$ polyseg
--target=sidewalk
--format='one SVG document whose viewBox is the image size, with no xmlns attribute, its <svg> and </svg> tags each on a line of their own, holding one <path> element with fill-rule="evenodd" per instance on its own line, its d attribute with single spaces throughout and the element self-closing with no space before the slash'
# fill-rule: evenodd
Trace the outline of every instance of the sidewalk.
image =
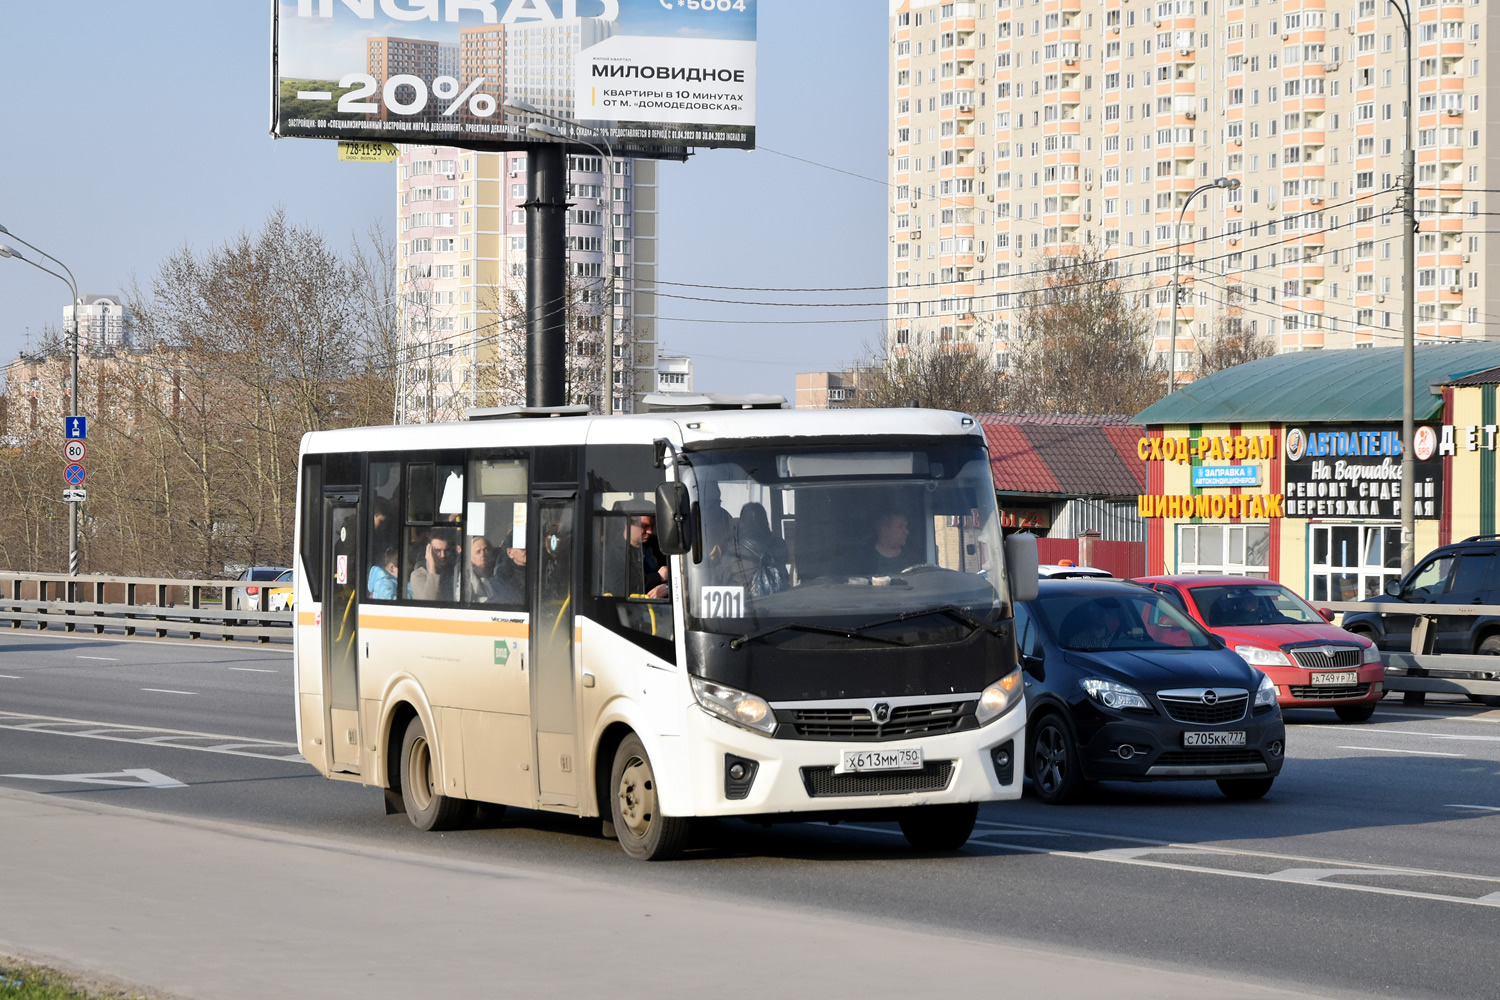
<svg viewBox="0 0 1500 1000">
<path fill-rule="evenodd" d="M 620 999 L 796 997 L 806 998 L 964 996 L 1186 1000 L 1290 1000 L 1312 995 L 869 924 L 793 910 L 599 886 L 571 877 L 443 860 L 214 822 L 157 817 L 119 808 L 0 788 L 0 951 L 78 972 L 95 973 L 193 1000 L 261 1000 L 265 998 L 554 997 L 605 995 Z"/>
</svg>

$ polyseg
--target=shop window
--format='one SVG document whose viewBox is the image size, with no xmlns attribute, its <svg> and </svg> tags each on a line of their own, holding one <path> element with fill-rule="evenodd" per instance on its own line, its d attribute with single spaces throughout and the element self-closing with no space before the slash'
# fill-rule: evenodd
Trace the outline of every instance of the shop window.
<svg viewBox="0 0 1500 1000">
<path fill-rule="evenodd" d="M 1399 580 L 1401 573 L 1401 546 L 1399 525 L 1310 525 L 1309 531 L 1310 598 L 1315 601 L 1369 600 L 1382 594 L 1387 581 Z"/>
<path fill-rule="evenodd" d="M 1197 525 L 1180 525 L 1178 531 L 1178 572 L 1188 574 L 1218 574 L 1264 578 L 1268 576 L 1269 546 L 1269 524 L 1201 524 Z"/>
</svg>

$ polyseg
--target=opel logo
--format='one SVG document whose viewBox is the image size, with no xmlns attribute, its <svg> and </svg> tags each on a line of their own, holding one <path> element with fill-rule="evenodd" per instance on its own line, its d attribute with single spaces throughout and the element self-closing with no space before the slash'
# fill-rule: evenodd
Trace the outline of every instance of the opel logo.
<svg viewBox="0 0 1500 1000">
<path fill-rule="evenodd" d="M 872 709 L 872 717 L 877 724 L 884 724 L 889 720 L 890 714 L 890 707 L 888 703 L 881 702 L 874 705 Z"/>
<path fill-rule="evenodd" d="M 1218 696 L 1214 690 L 1208 690 L 1203 693 L 1202 698 L 1203 704 L 1212 706 L 1217 703 Z"/>
</svg>

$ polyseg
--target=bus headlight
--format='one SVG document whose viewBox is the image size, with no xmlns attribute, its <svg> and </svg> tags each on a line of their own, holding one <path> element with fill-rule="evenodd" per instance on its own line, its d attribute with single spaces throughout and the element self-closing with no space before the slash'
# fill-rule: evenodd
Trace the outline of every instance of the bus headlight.
<svg viewBox="0 0 1500 1000">
<path fill-rule="evenodd" d="M 707 711 L 735 724 L 767 734 L 773 733 L 776 727 L 776 719 L 767 702 L 757 696 L 711 681 L 693 675 L 690 680 L 694 695 L 699 705 Z"/>
<path fill-rule="evenodd" d="M 978 724 L 983 726 L 1004 714 L 1020 701 L 1022 690 L 1022 677 L 1020 669 L 1016 669 L 984 689 L 977 704 L 975 712 Z"/>
</svg>

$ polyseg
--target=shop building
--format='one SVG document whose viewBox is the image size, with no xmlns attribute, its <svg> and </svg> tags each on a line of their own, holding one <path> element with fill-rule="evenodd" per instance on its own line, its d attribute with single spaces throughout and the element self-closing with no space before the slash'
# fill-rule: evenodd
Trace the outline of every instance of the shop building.
<svg viewBox="0 0 1500 1000">
<path fill-rule="evenodd" d="M 1036 534 L 1043 563 L 1057 563 L 1065 559 L 1106 569 L 1119 578 L 1145 575 L 1145 525 L 1137 512 L 1137 497 L 1146 485 L 1146 465 L 1135 453 L 1139 431 L 1126 416 L 1039 416 L 1002 414 L 978 416 L 987 441 L 1004 532 L 1023 531 Z"/>
<path fill-rule="evenodd" d="M 1401 348 L 1393 347 L 1343 352 L 1312 351 L 1284 354 L 1224 370 L 1179 389 L 1137 415 L 1136 453 L 1145 466 L 1146 490 L 1137 497 L 1137 512 L 1145 523 L 1148 573 L 1221 573 L 1274 579 L 1314 600 L 1358 600 L 1376 596 L 1401 573 L 1402 405 Z M 1443 543 L 1496 530 L 1496 388 L 1500 383 L 1500 342 L 1418 346 L 1415 367 L 1416 469 L 1414 495 L 1416 558 Z"/>
</svg>

